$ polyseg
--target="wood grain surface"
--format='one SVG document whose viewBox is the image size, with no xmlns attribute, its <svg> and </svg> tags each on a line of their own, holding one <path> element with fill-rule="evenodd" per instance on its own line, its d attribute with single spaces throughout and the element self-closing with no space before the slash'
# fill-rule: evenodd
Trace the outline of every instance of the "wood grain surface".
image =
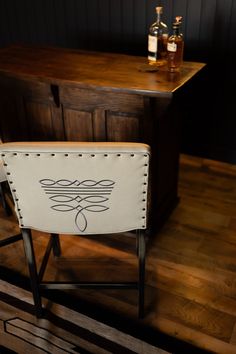
<svg viewBox="0 0 236 354">
<path fill-rule="evenodd" d="M 58 84 L 62 81 L 88 88 L 99 87 L 103 89 L 107 87 L 109 91 L 112 88 L 117 91 L 137 93 L 151 95 L 170 95 L 174 92 L 206 65 L 202 63 L 188 62 L 184 62 L 180 74 L 175 75 L 168 73 L 166 66 L 155 72 L 150 72 L 145 70 L 145 65 L 147 68 L 147 57 L 132 56 L 123 54 L 117 54 L 87 51 L 82 51 L 70 49 L 26 46 L 13 46 L 8 48 L 4 48 L 0 50 L 0 70 L 2 74 L 17 76 L 26 79 L 37 79 L 43 81 L 49 81 Z"/>
</svg>

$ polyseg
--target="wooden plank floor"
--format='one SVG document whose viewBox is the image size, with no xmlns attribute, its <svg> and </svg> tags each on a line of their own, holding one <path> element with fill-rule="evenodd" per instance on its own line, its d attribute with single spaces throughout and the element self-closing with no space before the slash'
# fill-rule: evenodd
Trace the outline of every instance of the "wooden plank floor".
<svg viewBox="0 0 236 354">
<path fill-rule="evenodd" d="M 181 155 L 179 189 L 180 203 L 161 231 L 149 240 L 147 254 L 147 277 L 146 316 L 143 323 L 170 335 L 216 353 L 229 354 L 236 354 L 236 166 L 208 160 Z M 99 238 L 89 237 L 76 237 L 62 236 L 63 260 L 51 261 L 48 277 L 62 278 L 77 274 L 82 280 L 89 279 L 100 280 L 112 276 L 114 280 L 136 278 L 136 269 L 135 244 L 132 238 L 116 237 L 112 239 L 108 236 Z M 137 316 L 137 300 L 135 291 L 106 290 L 102 291 L 92 290 L 83 290 L 78 292 L 78 300 L 85 299 L 133 319 Z M 1 249 L 0 256 L 0 264 L 15 269 L 23 274 L 27 274 L 22 243 L 17 243 Z M 7 218 L 0 209 L 0 233 L 1 239 L 13 232 L 18 232 L 14 217 Z M 34 237 L 39 260 L 46 241 L 46 236 L 35 232 Z M 75 262 L 75 256 L 80 256 L 80 262 Z M 118 250 L 113 249 L 112 242 L 116 244 Z"/>
</svg>

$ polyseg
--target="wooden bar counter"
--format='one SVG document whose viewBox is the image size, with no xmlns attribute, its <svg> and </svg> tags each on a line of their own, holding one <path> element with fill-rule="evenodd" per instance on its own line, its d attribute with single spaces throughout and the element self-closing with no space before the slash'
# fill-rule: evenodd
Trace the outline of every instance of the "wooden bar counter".
<svg viewBox="0 0 236 354">
<path fill-rule="evenodd" d="M 151 229 L 154 230 L 160 227 L 176 204 L 178 199 L 177 189 L 178 177 L 179 145 L 179 118 L 175 108 L 178 103 L 178 93 L 187 82 L 205 66 L 201 63 L 184 62 L 179 74 L 169 74 L 164 66 L 156 72 L 147 72 L 147 59 L 143 57 L 97 52 L 89 52 L 59 48 L 16 46 L 0 49 L 0 127 L 1 137 L 4 142 L 11 141 L 58 140 L 79 141 L 119 141 L 142 142 L 152 145 L 151 192 Z"/>
</svg>

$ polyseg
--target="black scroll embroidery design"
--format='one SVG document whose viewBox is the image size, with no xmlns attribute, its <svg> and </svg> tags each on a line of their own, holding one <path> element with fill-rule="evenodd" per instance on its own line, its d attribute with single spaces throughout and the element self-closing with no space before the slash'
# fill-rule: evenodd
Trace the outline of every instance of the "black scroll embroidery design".
<svg viewBox="0 0 236 354">
<path fill-rule="evenodd" d="M 114 187 L 115 183 L 114 181 L 106 179 L 98 181 L 87 179 L 82 181 L 76 180 L 72 181 L 65 179 L 54 180 L 50 179 L 41 179 L 39 182 L 51 201 L 55 202 L 55 204 L 51 206 L 52 209 L 61 212 L 67 212 L 76 211 L 75 219 L 75 223 L 79 230 L 82 232 L 86 230 L 88 223 L 86 212 L 102 212 L 110 209 L 104 204 L 108 201 Z"/>
</svg>

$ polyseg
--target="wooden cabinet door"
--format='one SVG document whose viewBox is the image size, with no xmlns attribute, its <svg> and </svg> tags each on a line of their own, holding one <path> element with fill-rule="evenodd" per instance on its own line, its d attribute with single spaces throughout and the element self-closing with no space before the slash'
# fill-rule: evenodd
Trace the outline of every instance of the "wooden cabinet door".
<svg viewBox="0 0 236 354">
<path fill-rule="evenodd" d="M 28 140 L 28 129 L 25 118 L 23 102 L 20 96 L 15 95 L 9 91 L 3 90 L 3 92 L 0 88 L 0 135 L 3 142 L 17 141 L 22 140 L 20 141 Z"/>
<path fill-rule="evenodd" d="M 66 140 L 71 141 L 92 141 L 94 140 L 93 129 L 93 112 L 86 111 L 80 110 L 76 107 L 68 107 L 64 106 L 63 108 L 64 116 L 64 123 Z"/>
<path fill-rule="evenodd" d="M 29 140 L 34 141 L 45 141 L 64 140 L 64 130 L 62 120 L 61 107 L 55 107 L 52 103 L 34 98 L 25 96 L 23 97 L 25 110 L 26 119 L 28 124 Z"/>
<path fill-rule="evenodd" d="M 118 141 L 135 142 L 140 141 L 140 120 L 141 118 L 137 115 L 131 113 L 125 112 L 116 112 L 108 110 L 104 113 L 106 114 L 106 123 L 107 141 Z"/>
<path fill-rule="evenodd" d="M 63 123 L 62 118 L 62 112 L 58 94 L 58 87 L 47 83 L 39 82 L 28 82 L 27 88 L 24 92 L 23 98 L 24 102 L 25 114 L 28 125 L 29 135 L 29 140 L 42 141 L 65 140 Z"/>
<path fill-rule="evenodd" d="M 60 88 L 60 98 L 63 108 L 64 122 L 66 139 L 78 141 L 140 141 L 142 135 L 141 128 L 141 124 L 144 114 L 143 97 L 136 95 L 119 93 L 67 87 Z"/>
<path fill-rule="evenodd" d="M 0 78 L 0 105 L 1 119 L 0 128 L 2 132 L 2 137 L 3 141 L 15 141 L 26 140 L 30 141 L 59 140 L 65 140 L 61 108 L 54 85 L 37 81 L 26 80 L 7 77 L 8 78 Z"/>
</svg>

